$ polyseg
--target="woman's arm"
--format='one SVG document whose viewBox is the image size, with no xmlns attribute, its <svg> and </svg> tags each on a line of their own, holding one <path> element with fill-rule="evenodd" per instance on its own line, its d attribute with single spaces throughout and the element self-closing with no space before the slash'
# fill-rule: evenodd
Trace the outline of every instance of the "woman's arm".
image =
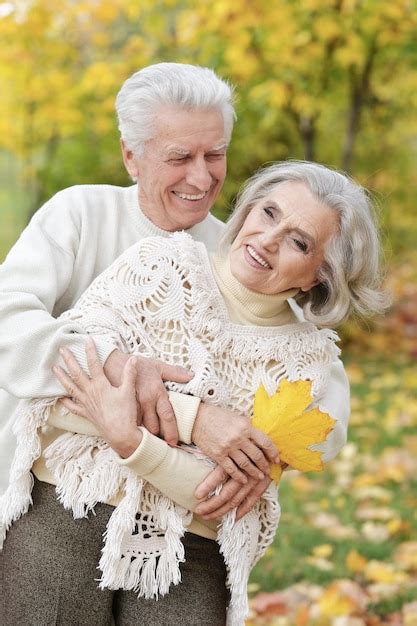
<svg viewBox="0 0 417 626">
<path fill-rule="evenodd" d="M 71 353 L 64 351 L 63 356 L 71 377 L 60 368 L 55 368 L 55 373 L 71 398 L 64 398 L 60 401 L 72 412 L 71 423 L 85 434 L 97 434 L 103 437 L 120 457 L 120 463 L 130 467 L 171 499 L 186 508 L 197 512 L 208 519 L 214 519 L 237 507 L 238 518 L 250 510 L 270 483 L 269 476 L 258 479 L 248 477 L 245 486 L 233 479 L 229 479 L 221 494 L 210 500 L 210 507 L 204 505 L 206 493 L 201 501 L 196 498 L 195 492 L 204 480 L 208 479 L 212 491 L 227 478 L 225 472 L 219 467 L 214 470 L 206 461 L 184 450 L 170 447 L 167 443 L 142 428 L 137 428 L 135 388 L 136 372 L 132 358 L 125 367 L 121 385 L 117 388 L 110 384 L 97 357 L 93 341 L 87 344 L 87 357 L 91 379 L 81 370 Z M 65 423 L 58 409 L 52 413 L 49 423 L 61 428 Z"/>
</svg>

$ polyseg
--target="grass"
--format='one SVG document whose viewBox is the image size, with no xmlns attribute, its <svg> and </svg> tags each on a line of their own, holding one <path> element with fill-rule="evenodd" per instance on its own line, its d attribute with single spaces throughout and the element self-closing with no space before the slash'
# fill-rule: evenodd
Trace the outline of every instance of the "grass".
<svg viewBox="0 0 417 626">
<path fill-rule="evenodd" d="M 357 357 L 346 358 L 347 366 L 353 374 L 352 395 L 353 405 L 352 424 L 349 435 L 351 453 L 330 463 L 323 474 L 310 474 L 304 478 L 293 472 L 286 475 L 280 488 L 280 500 L 283 511 L 281 523 L 275 541 L 253 572 L 251 580 L 255 587 L 267 591 L 284 589 L 300 581 L 324 585 L 336 579 L 353 577 L 347 563 L 347 556 L 354 549 L 365 559 L 391 563 L 396 549 L 402 542 L 417 537 L 417 516 L 415 504 L 410 507 L 410 498 L 415 500 L 417 481 L 413 474 L 406 474 L 401 465 L 401 451 L 405 456 L 414 448 L 409 445 L 416 439 L 417 413 L 417 389 L 400 384 L 416 371 L 414 362 L 407 363 L 401 358 L 397 364 L 391 354 L 391 360 L 364 359 L 358 367 Z M 358 519 L 358 509 L 361 505 L 360 487 L 367 484 L 382 487 L 385 502 L 365 501 L 373 509 L 376 517 L 387 509 L 391 519 L 399 520 L 398 529 L 380 542 L 363 533 L 366 521 L 386 527 L 390 519 L 376 520 Z M 399 466 L 390 468 L 385 460 L 389 450 L 397 450 Z M 339 527 L 352 531 L 352 537 L 332 538 L 332 532 Z M 323 563 L 313 555 L 324 545 L 329 554 L 328 563 Z M 314 521 L 323 515 L 328 516 L 328 525 L 318 529 Z M 372 608 L 376 612 L 389 610 L 382 604 Z M 370 458 L 375 463 L 376 473 L 370 472 Z M 393 603 L 396 607 L 402 600 L 397 598 Z M 402 408 L 396 409 L 401 405 L 400 396 L 404 399 Z M 401 427 L 404 420 L 408 426 Z M 311 563 L 306 559 L 313 556 Z"/>
</svg>

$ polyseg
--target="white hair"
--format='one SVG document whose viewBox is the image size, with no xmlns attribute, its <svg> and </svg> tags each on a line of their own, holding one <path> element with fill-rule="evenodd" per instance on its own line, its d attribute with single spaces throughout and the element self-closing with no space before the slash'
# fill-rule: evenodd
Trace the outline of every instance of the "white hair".
<svg viewBox="0 0 417 626">
<path fill-rule="evenodd" d="M 137 72 L 125 81 L 116 98 L 116 109 L 118 118 L 120 135 L 126 146 L 136 156 L 142 156 L 145 142 L 153 137 L 155 117 L 160 109 L 168 106 L 182 110 L 217 110 L 223 115 L 225 138 L 229 143 L 236 115 L 233 104 L 233 89 L 227 82 L 219 78 L 212 69 L 193 65 L 176 63 L 160 63 L 148 66 Z"/>
<path fill-rule="evenodd" d="M 227 223 L 225 232 L 221 241 L 221 246 L 230 246 L 240 230 L 247 216 L 256 203 L 266 196 L 278 185 L 290 181 L 303 183 L 320 202 L 337 212 L 339 224 L 339 229 L 330 239 L 324 250 L 324 261 L 317 275 L 319 283 L 307 292 L 300 291 L 294 299 L 302 307 L 305 318 L 319 326 L 336 326 L 346 319 L 353 312 L 363 316 L 381 312 L 386 308 L 388 301 L 386 294 L 380 290 L 380 245 L 377 225 L 369 196 L 365 189 L 344 174 L 319 164 L 303 161 L 287 161 L 265 167 L 248 180 L 238 196 L 234 210 Z"/>
</svg>

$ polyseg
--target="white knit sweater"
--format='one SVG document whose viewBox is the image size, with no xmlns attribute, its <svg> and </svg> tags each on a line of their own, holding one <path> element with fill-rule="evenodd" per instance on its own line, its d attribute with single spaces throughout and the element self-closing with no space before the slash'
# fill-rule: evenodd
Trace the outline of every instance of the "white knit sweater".
<svg viewBox="0 0 417 626">
<path fill-rule="evenodd" d="M 72 307 L 94 279 L 128 248 L 145 237 L 170 235 L 150 222 L 141 211 L 138 202 L 138 190 L 136 185 L 125 188 L 107 185 L 80 185 L 63 190 L 50 199 L 34 216 L 0 267 L 0 494 L 7 487 L 9 469 L 15 446 L 12 430 L 14 414 L 20 398 L 54 397 L 63 391 L 51 370 L 59 361 L 58 349 L 64 345 L 72 350 L 81 364 L 85 365 L 85 333 L 76 321 L 58 318 L 62 312 Z M 210 214 L 205 220 L 188 231 L 195 239 L 204 243 L 209 250 L 215 250 L 224 225 Z M 103 337 L 96 344 L 102 363 L 114 348 L 112 342 Z"/>
<path fill-rule="evenodd" d="M 157 238 L 144 240 L 127 251 L 92 284 L 71 312 L 64 313 L 63 318 L 78 324 L 86 331 L 113 343 L 126 352 L 151 356 L 192 368 L 196 374 L 188 385 L 170 384 L 170 389 L 187 393 L 246 414 L 251 414 L 254 394 L 261 382 L 271 395 L 281 379 L 311 379 L 314 398 L 318 401 L 325 392 L 332 364 L 336 358 L 335 333 L 317 329 L 307 322 L 277 327 L 242 326 L 231 323 L 211 271 L 206 249 L 182 233 L 163 242 Z M 181 539 L 192 514 L 175 504 L 117 460 L 117 455 L 99 438 L 68 433 L 59 438 L 46 452 L 61 500 L 67 508 L 72 508 L 75 517 L 86 515 L 98 501 L 106 501 L 122 489 L 126 494 L 110 518 L 100 565 L 102 572 L 101 587 L 135 589 L 141 596 L 152 597 L 168 592 L 170 584 L 180 581 L 179 563 L 183 558 Z M 228 514 L 219 527 L 218 540 L 228 571 L 228 583 L 232 593 L 227 619 L 230 624 L 242 624 L 247 607 L 246 584 L 251 569 L 273 539 L 279 518 L 279 509 L 274 488 L 269 488 L 255 508 L 236 524 L 233 514 Z M 53 401 L 40 400 L 23 403 L 15 426 L 19 445 L 11 475 L 12 481 L 3 504 L 3 523 L 5 528 L 29 507 L 31 485 L 30 468 L 39 451 L 38 429 L 47 419 Z"/>
</svg>

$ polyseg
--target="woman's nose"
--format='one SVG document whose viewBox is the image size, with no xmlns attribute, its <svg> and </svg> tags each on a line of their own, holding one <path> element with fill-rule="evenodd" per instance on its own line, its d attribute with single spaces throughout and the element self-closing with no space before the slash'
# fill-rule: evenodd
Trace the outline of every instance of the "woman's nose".
<svg viewBox="0 0 417 626">
<path fill-rule="evenodd" d="M 274 251 L 278 250 L 280 242 L 280 234 L 277 229 L 269 229 L 262 233 L 259 237 L 259 242 L 265 249 L 270 251 Z"/>
</svg>

